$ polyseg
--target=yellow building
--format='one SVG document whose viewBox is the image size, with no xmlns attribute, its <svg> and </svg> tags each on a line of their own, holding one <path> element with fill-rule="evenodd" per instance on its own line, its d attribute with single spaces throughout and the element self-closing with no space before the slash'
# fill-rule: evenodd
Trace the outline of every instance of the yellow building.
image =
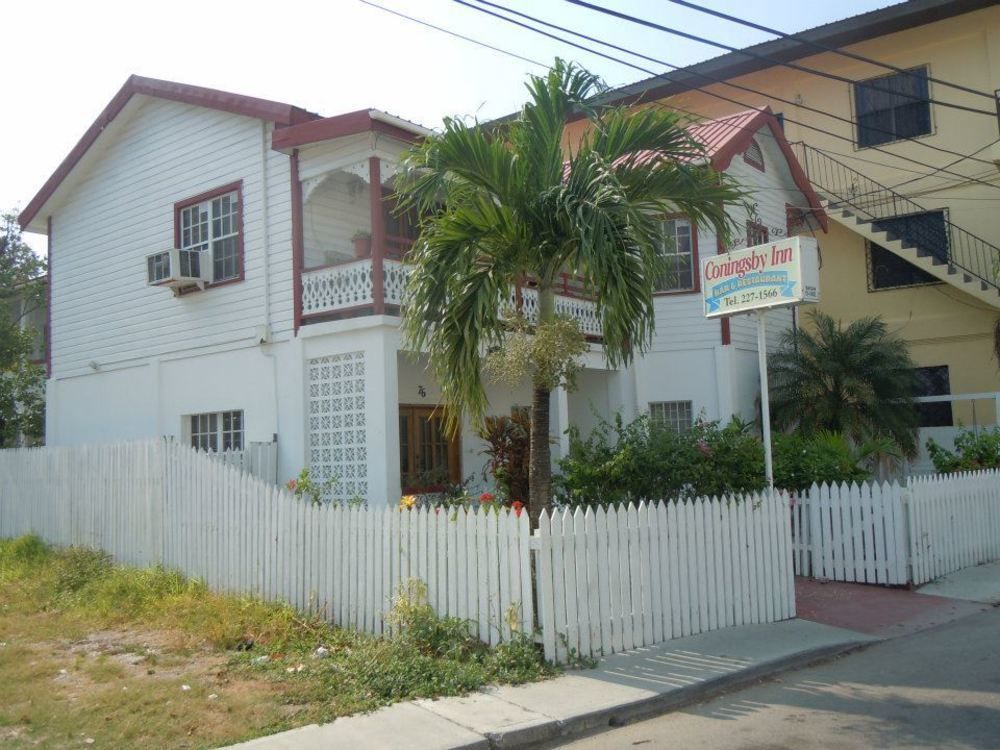
<svg viewBox="0 0 1000 750">
<path fill-rule="evenodd" d="M 957 0 L 916 0 L 860 15 L 726 55 L 610 92 L 610 101 L 642 105 L 658 103 L 704 118 L 767 105 L 782 118 L 785 133 L 820 196 L 828 201 L 829 233 L 820 236 L 822 311 L 846 322 L 868 314 L 882 316 L 909 344 L 912 357 L 921 368 L 925 396 L 952 394 L 954 401 L 924 404 L 924 435 L 948 439 L 957 425 L 996 424 L 1000 403 L 1000 371 L 994 355 L 994 330 L 1000 315 L 1000 147 L 996 101 L 988 96 L 1000 88 L 1000 8 L 996 2 Z M 839 49 L 885 66 L 823 50 Z M 722 39 L 727 22 L 719 20 L 713 38 Z M 579 126 L 570 123 L 567 138 L 574 140 Z"/>
</svg>

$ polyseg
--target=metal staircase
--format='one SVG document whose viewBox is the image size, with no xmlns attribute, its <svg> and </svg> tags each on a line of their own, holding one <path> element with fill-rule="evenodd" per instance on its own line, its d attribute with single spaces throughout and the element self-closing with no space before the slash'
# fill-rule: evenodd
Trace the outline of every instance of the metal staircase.
<svg viewBox="0 0 1000 750">
<path fill-rule="evenodd" d="M 1000 310 L 1000 248 L 950 222 L 944 212 L 932 222 L 916 220 L 916 216 L 941 211 L 923 206 L 802 142 L 792 144 L 806 174 L 817 192 L 830 219 L 884 248 L 934 277 L 959 289 Z"/>
</svg>

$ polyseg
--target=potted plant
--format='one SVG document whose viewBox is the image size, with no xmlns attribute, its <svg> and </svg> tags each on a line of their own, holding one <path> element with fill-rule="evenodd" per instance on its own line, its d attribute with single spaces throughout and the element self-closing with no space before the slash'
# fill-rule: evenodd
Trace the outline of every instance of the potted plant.
<svg viewBox="0 0 1000 750">
<path fill-rule="evenodd" d="M 355 258 L 360 259 L 371 257 L 371 244 L 372 236 L 370 232 L 366 230 L 357 230 L 352 237 Z"/>
</svg>

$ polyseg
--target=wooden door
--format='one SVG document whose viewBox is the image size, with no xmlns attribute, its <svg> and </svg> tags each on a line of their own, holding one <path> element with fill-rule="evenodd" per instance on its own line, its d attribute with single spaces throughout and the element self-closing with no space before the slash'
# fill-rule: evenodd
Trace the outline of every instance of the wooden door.
<svg viewBox="0 0 1000 750">
<path fill-rule="evenodd" d="M 442 410 L 423 406 L 401 406 L 399 413 L 401 483 L 405 494 L 442 491 L 447 484 L 458 484 L 461 480 L 460 449 L 460 435 L 448 438 L 444 424 L 444 414 Z"/>
</svg>

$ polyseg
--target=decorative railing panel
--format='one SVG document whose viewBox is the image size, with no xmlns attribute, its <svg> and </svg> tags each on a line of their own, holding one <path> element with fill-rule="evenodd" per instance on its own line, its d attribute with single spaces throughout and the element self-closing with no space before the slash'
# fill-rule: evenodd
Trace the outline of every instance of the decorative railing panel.
<svg viewBox="0 0 1000 750">
<path fill-rule="evenodd" d="M 374 305 L 372 260 L 367 259 L 339 265 L 304 271 L 303 276 L 303 312 L 306 316 Z M 581 297 L 557 295 L 555 304 L 556 312 L 577 320 L 584 334 L 593 337 L 600 337 L 602 333 L 595 302 Z M 397 308 L 402 306 L 409 269 L 408 265 L 386 258 L 383 262 L 383 300 L 388 307 Z M 538 290 L 528 288 L 521 291 L 521 310 L 530 322 L 538 319 Z M 513 288 L 502 304 L 512 311 L 516 303 Z"/>
<path fill-rule="evenodd" d="M 372 260 L 366 259 L 349 263 L 305 271 L 302 275 L 302 312 L 305 316 L 321 313 L 333 312 L 373 304 L 373 285 Z"/>
</svg>

